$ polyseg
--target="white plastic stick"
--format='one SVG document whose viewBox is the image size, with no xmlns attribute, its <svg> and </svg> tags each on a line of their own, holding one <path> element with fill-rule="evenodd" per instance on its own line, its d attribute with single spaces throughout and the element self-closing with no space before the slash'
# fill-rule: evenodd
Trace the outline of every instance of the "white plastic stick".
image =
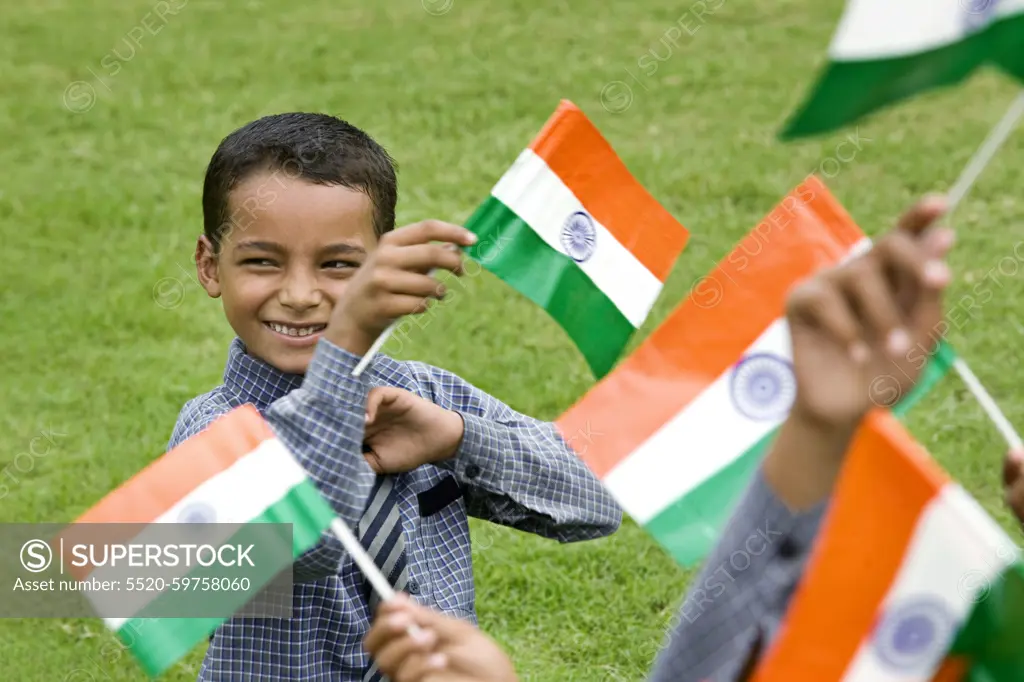
<svg viewBox="0 0 1024 682">
<path fill-rule="evenodd" d="M 975 182 L 1009 136 L 1024 115 L 1024 90 L 1012 104 L 1002 119 L 993 129 L 968 164 L 957 181 L 947 194 L 949 202 L 948 215 L 952 214 L 960 202 L 965 198 Z M 964 360 L 958 357 L 954 363 L 954 368 L 995 426 L 1011 449 L 1024 449 L 1024 443 L 1009 421 Z"/>
<path fill-rule="evenodd" d="M 966 197 L 975 182 L 1009 136 L 1024 115 L 1024 91 L 1022 91 L 1011 105 L 1002 119 L 992 130 L 985 141 L 972 158 L 953 187 L 947 194 L 949 204 L 948 213 L 952 214 L 962 199 Z"/>
<path fill-rule="evenodd" d="M 399 320 L 395 320 L 385 329 L 352 371 L 352 376 L 357 377 L 366 369 L 397 326 Z"/>
<path fill-rule="evenodd" d="M 393 599 L 396 593 L 384 575 L 349 528 L 339 519 L 335 516 L 330 525 L 331 531 L 339 540 L 346 551 L 353 559 L 361 571 L 381 598 L 383 603 Z M 414 623 L 409 625 L 407 631 L 414 636 L 420 631 Z"/>
<path fill-rule="evenodd" d="M 954 362 L 954 366 L 961 378 L 987 414 L 1006 441 L 1011 450 L 1024 451 L 1024 443 L 1011 424 L 974 374 L 963 360 L 958 357 Z"/>
<path fill-rule="evenodd" d="M 339 540 L 346 551 L 353 559 L 383 601 L 388 601 L 394 597 L 395 593 L 391 585 L 350 529 L 339 519 L 335 516 L 330 525 L 330 529 Z"/>
</svg>

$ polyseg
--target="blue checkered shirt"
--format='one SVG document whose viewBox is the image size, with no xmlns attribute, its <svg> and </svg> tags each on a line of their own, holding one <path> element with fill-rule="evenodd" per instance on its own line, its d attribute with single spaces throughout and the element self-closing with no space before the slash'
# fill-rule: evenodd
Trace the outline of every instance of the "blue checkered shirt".
<svg viewBox="0 0 1024 682">
<path fill-rule="evenodd" d="M 828 502 L 800 514 L 790 511 L 769 487 L 762 473 L 758 471 L 697 578 L 693 580 L 648 682 L 744 682 L 748 660 L 767 649 L 775 638 L 801 578 Z"/>
<path fill-rule="evenodd" d="M 304 467 L 341 520 L 354 529 L 364 510 L 376 476 L 361 454 L 366 399 L 371 386 L 390 385 L 410 391 L 462 416 L 465 425 L 462 444 L 453 458 L 437 465 L 423 465 L 396 480 L 410 572 L 409 592 L 419 601 L 454 616 L 476 622 L 468 516 L 473 516 L 563 542 L 592 539 L 612 534 L 622 521 L 619 507 L 558 434 L 552 424 L 526 417 L 447 371 L 418 362 L 401 362 L 379 354 L 358 379 L 350 375 L 359 358 L 322 339 L 305 376 L 287 375 L 247 353 L 238 338 L 231 344 L 223 385 L 188 402 L 182 410 L 169 443 L 171 448 L 201 431 L 216 418 L 245 403 L 254 405 Z M 361 643 L 371 624 L 363 576 L 332 535 L 325 533 L 320 544 L 296 560 L 292 619 L 231 618 L 216 631 L 199 674 L 200 681 L 291 680 L 310 682 L 359 682 L 370 660 Z M 463 494 L 421 515 L 421 494 L 452 488 L 451 477 Z"/>
</svg>

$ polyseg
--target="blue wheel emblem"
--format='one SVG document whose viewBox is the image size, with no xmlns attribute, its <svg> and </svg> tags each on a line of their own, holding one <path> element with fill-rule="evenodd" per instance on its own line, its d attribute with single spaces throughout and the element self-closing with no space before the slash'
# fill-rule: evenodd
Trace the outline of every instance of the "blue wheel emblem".
<svg viewBox="0 0 1024 682">
<path fill-rule="evenodd" d="M 987 26 L 995 16 L 997 8 L 999 4 L 999 0 L 960 0 L 960 4 L 964 12 L 964 24 L 969 31 L 977 31 Z"/>
<path fill-rule="evenodd" d="M 730 388 L 731 396 L 736 409 L 748 418 L 757 421 L 776 421 L 785 418 L 791 407 L 797 390 L 791 362 L 783 357 L 769 353 L 754 353 L 743 358 L 735 367 L 732 374 Z"/>
<path fill-rule="evenodd" d="M 595 252 L 597 231 L 592 219 L 587 213 L 580 211 L 570 215 L 564 224 L 561 235 L 561 243 L 567 254 L 577 262 L 582 263 L 589 259 Z"/>
<path fill-rule="evenodd" d="M 931 597 L 919 597 L 905 600 L 893 606 L 886 612 L 876 628 L 873 639 L 873 649 L 882 663 L 893 670 L 905 673 L 929 671 L 939 663 L 946 654 L 956 630 L 955 618 L 948 608 L 938 599 Z"/>
<path fill-rule="evenodd" d="M 186 506 L 180 513 L 178 517 L 178 523 L 185 523 L 194 524 L 205 523 L 215 523 L 217 518 L 216 510 L 209 504 L 198 502 Z"/>
</svg>

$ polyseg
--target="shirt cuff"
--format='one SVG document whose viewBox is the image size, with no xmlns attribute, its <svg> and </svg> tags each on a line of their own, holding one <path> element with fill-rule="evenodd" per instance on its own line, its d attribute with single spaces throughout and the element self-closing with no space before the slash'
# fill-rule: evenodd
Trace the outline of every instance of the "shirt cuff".
<svg viewBox="0 0 1024 682">
<path fill-rule="evenodd" d="M 774 559 L 766 566 L 758 588 L 759 596 L 765 608 L 765 616 L 760 626 L 766 648 L 772 642 L 787 611 L 792 597 L 802 578 L 829 503 L 828 499 L 803 512 L 794 512 L 780 500 L 759 472 L 753 484 L 753 495 L 758 497 L 765 511 L 767 536 L 774 538 Z"/>
<path fill-rule="evenodd" d="M 765 519 L 769 528 L 784 535 L 791 547 L 779 546 L 780 554 L 803 553 L 812 545 L 828 505 L 828 499 L 810 509 L 802 512 L 792 511 L 778 496 L 765 479 L 762 469 L 758 467 L 746 499 L 753 510 L 760 510 L 759 516 Z"/>
<path fill-rule="evenodd" d="M 503 441 L 501 430 L 506 427 L 496 425 L 493 421 L 478 416 L 457 412 L 463 419 L 464 428 L 462 441 L 452 460 L 456 475 L 471 485 L 477 485 L 490 489 L 499 489 L 502 481 L 507 480 L 509 472 L 504 470 L 510 465 L 512 458 L 503 456 L 500 445 Z"/>
<path fill-rule="evenodd" d="M 307 390 L 310 396 L 316 399 L 334 402 L 340 401 L 347 407 L 358 408 L 364 411 L 370 386 L 366 370 L 358 378 L 351 373 L 362 358 L 337 346 L 322 337 L 318 343 L 314 356 L 308 368 L 301 387 Z"/>
</svg>

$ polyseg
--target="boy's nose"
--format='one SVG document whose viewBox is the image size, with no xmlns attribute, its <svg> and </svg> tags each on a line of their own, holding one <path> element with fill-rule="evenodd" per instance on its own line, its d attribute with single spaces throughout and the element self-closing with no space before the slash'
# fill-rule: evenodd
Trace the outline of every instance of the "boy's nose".
<svg viewBox="0 0 1024 682">
<path fill-rule="evenodd" d="M 280 290 L 278 297 L 283 306 L 300 311 L 319 306 L 323 301 L 323 293 L 314 277 L 308 277 L 300 275 L 289 277 Z"/>
</svg>

